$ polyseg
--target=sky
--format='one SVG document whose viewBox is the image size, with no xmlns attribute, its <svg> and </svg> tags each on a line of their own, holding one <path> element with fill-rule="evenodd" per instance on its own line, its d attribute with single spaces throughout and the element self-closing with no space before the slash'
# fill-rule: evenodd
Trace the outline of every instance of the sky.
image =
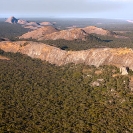
<svg viewBox="0 0 133 133">
<path fill-rule="evenodd" d="M 117 19 L 132 19 L 133 21 L 133 0 L 0 0 L 0 17 L 3 18 L 7 18 L 11 16 L 13 16 L 17 18 L 43 18 L 47 17 L 62 18 L 98 18 Z"/>
</svg>

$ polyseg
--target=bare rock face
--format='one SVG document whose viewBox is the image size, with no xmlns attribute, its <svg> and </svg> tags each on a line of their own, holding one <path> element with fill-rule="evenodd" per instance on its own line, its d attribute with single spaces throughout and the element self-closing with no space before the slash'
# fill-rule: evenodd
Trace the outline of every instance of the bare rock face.
<svg viewBox="0 0 133 133">
<path fill-rule="evenodd" d="M 21 36 L 20 37 L 20 38 L 24 38 L 26 39 L 31 38 L 39 40 L 55 40 L 59 39 L 72 40 L 78 39 L 85 40 L 85 38 L 91 34 L 96 34 L 106 36 L 111 36 L 117 38 L 122 38 L 127 39 L 127 37 L 117 35 L 115 32 L 107 31 L 109 30 L 104 30 L 104 29 L 93 26 L 89 26 L 84 28 L 73 28 L 65 30 L 62 30 L 60 31 L 56 29 L 56 30 L 52 28 L 52 25 L 47 31 L 46 28 L 37 29 L 31 32 L 29 32 Z M 25 27 L 27 28 L 28 24 L 27 23 Z M 41 23 L 44 24 L 45 24 L 45 22 Z M 35 29 L 34 27 L 31 29 Z"/>
<path fill-rule="evenodd" d="M 99 28 L 95 26 L 87 26 L 89 27 L 82 28 L 86 33 L 90 34 L 95 33 L 93 34 L 105 35 L 103 36 L 107 35 L 105 36 L 114 34 L 116 33 L 113 33 L 107 30 L 105 30 L 101 28 Z"/>
<path fill-rule="evenodd" d="M 40 25 L 43 26 L 54 25 L 52 23 L 48 22 L 41 22 Z"/>
<path fill-rule="evenodd" d="M 34 30 L 30 32 L 26 33 L 19 37 L 21 39 L 22 38 L 27 39 L 32 38 L 33 39 L 37 39 L 37 40 L 43 37 L 48 34 L 55 32 L 59 31 L 58 30 L 51 26 L 47 26 L 40 28 L 36 30 Z"/>
<path fill-rule="evenodd" d="M 128 75 L 127 67 L 123 67 L 125 66 L 121 67 L 120 66 L 120 71 L 122 75 Z"/>
<path fill-rule="evenodd" d="M 84 30 L 77 28 L 73 28 L 68 30 L 63 30 L 59 32 L 54 32 L 56 33 L 49 34 L 39 39 L 40 40 L 45 40 L 43 39 L 48 40 L 53 40 L 62 39 L 69 40 L 80 39 L 84 40 L 87 35 L 88 37 L 88 35 Z"/>
<path fill-rule="evenodd" d="M 116 49 L 110 48 L 99 48 L 86 50 L 76 51 L 65 51 L 58 48 L 41 43 L 24 41 L 12 42 L 7 41 L 5 42 L 0 42 L 0 49 L 1 49 L 7 52 L 19 52 L 23 54 L 25 54 L 33 58 L 38 58 L 42 60 L 48 61 L 50 63 L 58 65 L 64 65 L 68 63 L 73 63 L 77 64 L 79 63 L 83 63 L 87 65 L 93 65 L 99 67 L 97 66 L 104 65 L 114 65 L 118 67 L 126 66 L 127 67 L 133 70 L 133 51 L 132 49 L 124 48 L 114 48 Z"/>
<path fill-rule="evenodd" d="M 13 16 L 12 16 L 5 21 L 6 22 L 14 24 L 18 23 L 18 19 L 17 19 Z"/>
<path fill-rule="evenodd" d="M 0 60 L 10 60 L 10 59 L 4 56 L 1 56 L 0 54 Z"/>
<path fill-rule="evenodd" d="M 19 18 L 17 23 L 20 24 L 24 25 L 28 23 L 28 21 L 20 19 Z"/>
<path fill-rule="evenodd" d="M 33 26 L 31 24 L 31 26 L 24 25 L 23 27 L 28 29 L 35 30 L 39 28 L 35 26 Z"/>
<path fill-rule="evenodd" d="M 105 36 L 110 36 L 115 38 L 128 39 L 130 39 L 128 37 L 124 36 L 118 35 L 114 32 L 106 30 L 102 28 L 99 28 L 95 26 L 87 26 L 89 27 L 82 28 L 86 33 L 91 34 L 95 34 Z"/>
<path fill-rule="evenodd" d="M 28 21 L 20 19 L 17 19 L 13 16 L 12 16 L 5 21 L 6 22 L 13 24 L 23 24 L 21 25 L 26 24 L 28 23 Z"/>
<path fill-rule="evenodd" d="M 60 31 L 51 26 L 45 26 L 47 27 L 43 27 L 33 31 L 27 33 L 19 37 L 20 39 L 22 38 L 26 39 L 30 38 L 40 40 L 53 40 L 62 39 L 69 40 L 80 39 L 84 40 L 87 35 L 88 37 L 88 33 L 87 33 L 83 30 L 79 28 L 75 28 L 67 30 L 64 30 Z"/>
<path fill-rule="evenodd" d="M 33 22 L 29 22 L 28 24 L 27 22 L 25 26 L 35 26 L 36 27 L 40 25 L 39 23 Z"/>
</svg>

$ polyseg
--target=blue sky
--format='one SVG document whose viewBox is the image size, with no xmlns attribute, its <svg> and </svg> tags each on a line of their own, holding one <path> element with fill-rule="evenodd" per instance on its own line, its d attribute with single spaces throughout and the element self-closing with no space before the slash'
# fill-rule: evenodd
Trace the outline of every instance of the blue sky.
<svg viewBox="0 0 133 133">
<path fill-rule="evenodd" d="M 65 17 L 86 18 L 96 18 L 123 19 L 133 19 L 133 0 L 0 0 L 0 17 L 4 17 L 4 18 L 12 16 L 14 16 L 18 18 L 34 17 Z"/>
</svg>

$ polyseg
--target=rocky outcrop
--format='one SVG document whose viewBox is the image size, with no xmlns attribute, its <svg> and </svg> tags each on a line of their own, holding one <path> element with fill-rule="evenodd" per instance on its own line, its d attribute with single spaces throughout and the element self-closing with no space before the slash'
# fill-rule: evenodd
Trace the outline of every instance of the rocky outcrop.
<svg viewBox="0 0 133 133">
<path fill-rule="evenodd" d="M 43 26 L 54 25 L 52 23 L 48 22 L 41 22 L 40 25 Z"/>
<path fill-rule="evenodd" d="M 33 42 L 20 41 L 16 42 L 9 42 L 5 41 L 7 42 L 0 42 L 0 49 L 1 49 L 7 52 L 19 52 L 23 54 L 25 54 L 33 58 L 38 58 L 42 60 L 48 61 L 50 63 L 58 65 L 64 65 L 68 63 L 73 63 L 77 64 L 79 63 L 83 63 L 87 65 L 93 65 L 99 67 L 97 66 L 104 65 L 114 65 L 118 67 L 126 66 L 127 67 L 133 70 L 133 51 L 132 49 L 124 48 L 115 48 L 117 49 L 109 48 L 99 48 L 86 50 L 76 51 L 65 51 L 58 48 L 41 43 Z"/>
<path fill-rule="evenodd" d="M 122 36 L 118 35 L 114 32 L 108 31 L 109 30 L 104 30 L 104 29 L 93 26 L 87 26 L 89 27 L 81 28 L 73 28 L 65 30 L 64 30 L 59 31 L 58 29 L 58 32 L 54 30 L 51 33 L 51 29 L 49 30 L 50 32 L 48 33 L 47 29 L 45 33 L 45 30 L 41 30 L 44 28 L 38 30 L 38 29 L 31 32 L 29 32 L 19 37 L 22 38 L 26 39 L 30 38 L 33 38 L 39 40 L 59 40 L 57 39 L 73 40 L 78 39 L 85 40 L 85 38 L 91 34 L 95 34 L 105 36 L 111 36 L 117 38 L 122 38 L 126 39 L 127 37 Z M 39 33 L 42 36 L 38 36 Z M 45 24 L 44 22 L 43 24 Z"/>
<path fill-rule="evenodd" d="M 85 40 L 85 37 L 89 36 L 88 35 L 88 33 L 87 33 L 83 30 L 79 28 L 73 28 L 68 30 L 64 30 L 60 31 L 51 26 L 45 26 L 47 27 L 40 28 L 36 30 L 29 32 L 19 37 L 21 40 L 22 38 L 26 39 L 30 38 L 40 40 L 55 40 L 59 39 L 72 40 L 78 39 Z"/>
<path fill-rule="evenodd" d="M 51 26 L 47 26 L 40 28 L 36 30 L 28 32 L 29 33 L 26 33 L 19 37 L 20 39 L 24 38 L 25 39 L 29 39 L 30 38 L 39 40 L 39 39 L 44 37 L 45 35 L 55 32 L 59 31 L 58 30 Z"/>
<path fill-rule="evenodd" d="M 128 72 L 127 67 L 123 67 L 125 66 L 121 67 L 120 66 L 120 71 L 122 75 L 128 75 Z"/>
<path fill-rule="evenodd" d="M 0 54 L 0 60 L 10 60 L 10 59 L 4 56 L 1 56 Z"/>
<path fill-rule="evenodd" d="M 116 33 L 108 30 L 102 29 L 104 28 L 99 28 L 95 26 L 87 26 L 89 27 L 82 28 L 86 33 L 91 34 L 95 34 L 104 36 L 108 36 L 116 38 L 126 39 L 130 39 L 128 37 L 119 35 Z"/>
<path fill-rule="evenodd" d="M 12 16 L 5 21 L 6 22 L 14 24 L 18 23 L 18 19 L 17 19 L 13 16 Z"/>
<path fill-rule="evenodd" d="M 30 23 L 26 23 L 25 26 L 32 26 L 36 27 L 40 26 L 40 24 L 36 22 L 28 22 Z"/>
<path fill-rule="evenodd" d="M 17 19 L 13 16 L 12 16 L 5 21 L 6 22 L 13 24 L 23 24 L 21 25 L 26 24 L 28 23 L 28 21 L 20 19 Z"/>
<path fill-rule="evenodd" d="M 71 28 L 73 29 L 64 30 L 57 32 L 52 33 L 40 38 L 39 40 L 58 40 L 58 39 L 73 40 L 78 39 L 85 40 L 85 37 L 89 35 L 83 30 L 78 28 Z"/>
<path fill-rule="evenodd" d="M 6 22 L 13 24 L 20 24 L 25 28 L 33 29 L 37 29 L 44 26 L 52 25 L 52 23 L 48 22 L 43 22 L 39 23 L 35 22 L 30 22 L 25 20 L 14 18 L 16 17 L 12 16 L 5 21 Z"/>
<path fill-rule="evenodd" d="M 30 23 L 28 21 L 20 19 L 19 18 L 17 23 L 23 25 L 28 24 L 26 23 Z"/>
<path fill-rule="evenodd" d="M 99 28 L 95 26 L 87 26 L 89 27 L 82 28 L 86 33 L 91 34 L 97 34 L 107 36 L 117 35 L 116 34 L 115 32 L 110 32 L 112 31 L 105 30 L 101 28 Z"/>
</svg>

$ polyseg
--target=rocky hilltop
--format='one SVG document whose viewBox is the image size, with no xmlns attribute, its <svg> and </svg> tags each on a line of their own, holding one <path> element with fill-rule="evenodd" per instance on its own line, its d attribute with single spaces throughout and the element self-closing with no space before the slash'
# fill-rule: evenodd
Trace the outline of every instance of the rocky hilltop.
<svg viewBox="0 0 133 133">
<path fill-rule="evenodd" d="M 87 26 L 89 27 L 82 28 L 86 33 L 91 34 L 95 34 L 103 36 L 108 36 L 116 38 L 126 39 L 130 39 L 128 37 L 119 35 L 115 32 L 103 29 L 104 28 L 99 28 L 95 26 Z"/>
<path fill-rule="evenodd" d="M 32 31 L 22 35 L 23 36 L 18 37 L 21 39 L 23 38 L 24 39 L 33 38 L 31 39 L 44 40 L 54 40 L 61 39 L 70 40 L 79 39 L 84 40 L 86 36 L 87 38 L 88 34 L 89 33 L 87 33 L 83 30 L 79 28 L 75 28 L 66 30 L 62 30 L 60 31 L 51 26 L 47 26 L 40 28 L 36 30 Z"/>
<path fill-rule="evenodd" d="M 63 65 L 69 63 L 73 63 L 77 64 L 79 63 L 83 63 L 87 65 L 93 65 L 99 67 L 97 66 L 104 65 L 114 65 L 118 67 L 119 67 L 123 66 L 128 67 L 133 70 L 133 51 L 132 49 L 124 48 L 118 48 L 114 49 L 110 48 L 101 48 L 93 49 L 78 51 L 65 51 L 58 48 L 41 43 L 24 41 L 12 42 L 7 41 L 5 42 L 0 42 L 0 49 L 1 49 L 7 52 L 21 52 L 19 53 L 25 54 L 33 58 L 38 58 L 42 60 L 48 61 L 50 63 L 58 65 Z"/>
<path fill-rule="evenodd" d="M 36 30 L 31 31 L 27 33 L 26 33 L 19 37 L 21 40 L 22 38 L 27 39 L 32 38 L 33 39 L 37 39 L 37 40 L 44 37 L 45 35 L 55 32 L 59 31 L 58 30 L 51 26 L 47 26 L 40 28 Z"/>
<path fill-rule="evenodd" d="M 48 31 L 46 29 L 46 33 L 44 29 L 43 31 L 43 28 L 38 29 L 27 33 L 19 37 L 20 38 L 26 39 L 31 38 L 33 38 L 39 40 L 59 40 L 57 39 L 73 40 L 78 39 L 85 40 L 85 38 L 91 34 L 95 34 L 105 36 L 111 36 L 117 38 L 125 38 L 126 40 L 126 37 L 117 35 L 115 32 L 107 31 L 109 30 L 104 30 L 104 29 L 93 26 L 87 26 L 89 27 L 81 28 L 73 28 L 65 30 L 57 30 L 56 28 L 56 32 L 54 29 L 50 34 L 50 32 L 47 34 Z M 52 25 L 49 30 L 53 29 L 54 27 L 52 29 Z M 40 36 L 38 38 L 38 35 L 42 35 Z"/>
<path fill-rule="evenodd" d="M 35 22 L 30 22 L 25 20 L 14 18 L 16 17 L 12 16 L 8 18 L 5 22 L 13 24 L 20 24 L 25 28 L 33 29 L 37 29 L 44 26 L 53 25 L 49 22 L 43 22 L 39 23 Z"/>
<path fill-rule="evenodd" d="M 86 33 L 91 34 L 96 34 L 106 36 L 112 36 L 117 34 L 114 32 L 109 31 L 102 28 L 99 28 L 95 26 L 87 26 L 89 27 L 82 28 Z"/>
<path fill-rule="evenodd" d="M 5 21 L 6 22 L 14 24 L 18 23 L 18 19 L 17 19 L 13 16 L 12 16 Z"/>
<path fill-rule="evenodd" d="M 78 39 L 85 40 L 85 37 L 89 36 L 88 35 L 84 30 L 77 28 L 72 28 L 74 29 L 64 30 L 57 32 L 52 33 L 40 38 L 39 40 L 58 40 L 58 39 L 73 40 Z"/>
<path fill-rule="evenodd" d="M 20 19 L 17 19 L 13 16 L 12 16 L 5 21 L 6 22 L 13 24 L 27 24 L 28 22 L 28 21 Z"/>
</svg>

